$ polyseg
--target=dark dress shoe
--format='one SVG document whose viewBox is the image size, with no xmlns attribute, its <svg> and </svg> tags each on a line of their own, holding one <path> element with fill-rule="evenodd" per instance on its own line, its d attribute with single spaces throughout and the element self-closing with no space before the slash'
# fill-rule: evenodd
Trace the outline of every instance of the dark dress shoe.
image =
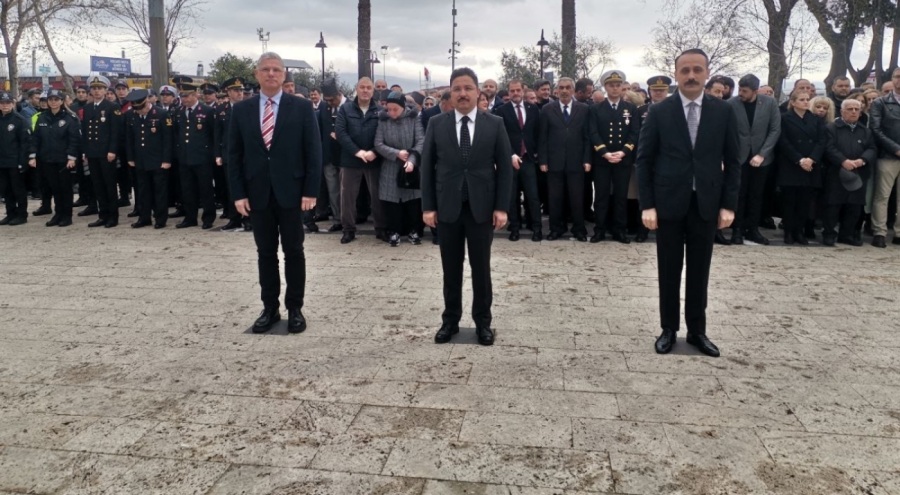
<svg viewBox="0 0 900 495">
<path fill-rule="evenodd" d="M 176 228 L 179 229 L 191 227 L 195 227 L 198 225 L 196 221 L 193 222 L 185 220 L 181 222 L 177 224 L 176 223 Z"/>
<path fill-rule="evenodd" d="M 598 243 L 604 240 L 605 240 L 605 232 L 601 231 L 598 231 L 594 233 L 590 239 L 590 243 Z"/>
<path fill-rule="evenodd" d="M 882 248 L 886 248 L 886 241 L 885 236 L 881 235 L 877 235 L 873 237 L 873 239 L 871 245 L 874 247 Z"/>
<path fill-rule="evenodd" d="M 804 234 L 807 239 L 814 240 L 816 237 L 815 231 L 814 227 L 810 226 L 808 226 L 804 228 Z"/>
<path fill-rule="evenodd" d="M 318 215 L 314 216 L 313 221 L 316 222 L 320 222 L 328 220 L 329 216 L 330 215 L 325 214 L 323 215 Z"/>
<path fill-rule="evenodd" d="M 202 224 L 201 228 L 204 230 L 208 230 L 212 228 L 213 226 L 213 222 L 211 221 L 204 221 Z"/>
<path fill-rule="evenodd" d="M 625 233 L 621 232 L 617 232 L 612 235 L 613 240 L 623 244 L 630 244 L 630 240 Z"/>
<path fill-rule="evenodd" d="M 673 349 L 676 339 L 677 334 L 675 330 L 663 329 L 661 335 L 657 339 L 655 343 L 655 349 L 658 354 L 667 354 Z"/>
<path fill-rule="evenodd" d="M 823 245 L 831 247 L 831 246 L 835 246 L 836 241 L 836 237 L 832 235 L 823 235 Z M 861 241 L 860 244 L 861 246 Z"/>
<path fill-rule="evenodd" d="M 157 229 L 162 229 L 166 227 L 166 223 L 163 222 L 163 223 L 158 222 L 154 224 L 154 228 Z"/>
<path fill-rule="evenodd" d="M 48 227 L 57 226 L 59 223 L 59 218 L 56 216 L 54 216 L 44 224 Z"/>
<path fill-rule="evenodd" d="M 72 207 L 83 207 L 88 205 L 88 202 L 83 199 L 80 196 L 79 199 L 73 203 Z"/>
<path fill-rule="evenodd" d="M 46 206 L 41 206 L 33 212 L 32 213 L 33 216 L 41 216 L 51 214 L 52 212 L 51 208 Z"/>
<path fill-rule="evenodd" d="M 711 342 L 705 335 L 688 334 L 686 340 L 687 343 L 697 348 L 703 354 L 713 357 L 720 357 L 720 352 L 716 345 Z"/>
<path fill-rule="evenodd" d="M 785 231 L 784 234 L 784 244 L 787 245 L 793 245 L 795 242 L 794 236 L 792 233 Z"/>
<path fill-rule="evenodd" d="M 113 228 L 117 226 L 118 225 L 118 221 L 116 220 L 108 220 L 104 226 L 106 228 Z"/>
<path fill-rule="evenodd" d="M 81 211 L 77 213 L 77 216 L 81 217 L 94 215 L 98 214 L 98 210 L 96 207 L 92 206 L 88 206 L 88 207 Z"/>
<path fill-rule="evenodd" d="M 725 245 L 729 245 L 732 243 L 725 236 L 722 230 L 717 230 L 715 235 L 714 242 L 716 244 Z"/>
<path fill-rule="evenodd" d="M 63 218 L 62 220 L 61 218 L 57 226 L 60 227 L 64 227 L 71 226 L 72 224 L 72 219 L 70 218 Z"/>
<path fill-rule="evenodd" d="M 390 240 L 390 236 L 387 231 L 383 230 L 377 230 L 376 228 L 376 236 L 375 234 L 376 239 L 380 240 L 384 242 L 389 242 Z"/>
<path fill-rule="evenodd" d="M 440 344 L 449 343 L 453 335 L 459 334 L 459 328 L 458 324 L 447 324 L 443 324 L 435 335 L 434 339 L 435 343 Z"/>
<path fill-rule="evenodd" d="M 223 212 L 219 217 L 219 219 L 226 219 L 228 218 L 227 213 Z"/>
<path fill-rule="evenodd" d="M 11 222 L 12 218 L 8 216 L 7 216 L 0 220 L 0 225 L 7 225 Z"/>
<path fill-rule="evenodd" d="M 341 244 L 347 244 L 355 240 L 355 233 L 351 232 L 344 232 L 340 241 Z"/>
<path fill-rule="evenodd" d="M 895 235 L 895 236 L 892 240 L 892 244 L 896 245 L 900 245 L 900 235 Z"/>
<path fill-rule="evenodd" d="M 288 332 L 294 334 L 301 333 L 306 330 L 307 326 L 307 322 L 300 309 L 290 309 L 288 312 Z"/>
<path fill-rule="evenodd" d="M 185 213 L 183 209 L 179 207 L 176 207 L 174 212 L 170 214 L 169 213 L 169 218 L 180 218 L 185 216 Z"/>
<path fill-rule="evenodd" d="M 744 244 L 744 240 L 743 235 L 739 232 L 734 232 L 730 241 L 731 246 L 732 245 L 742 245 Z"/>
<path fill-rule="evenodd" d="M 105 219 L 99 219 L 88 224 L 88 227 L 92 228 L 97 227 L 105 226 L 107 222 Z"/>
<path fill-rule="evenodd" d="M 132 218 L 137 217 L 141 214 L 136 210 L 133 210 L 126 215 L 128 218 Z"/>
<path fill-rule="evenodd" d="M 796 244 L 805 246 L 810 244 L 809 243 L 808 238 L 805 236 L 803 232 L 798 232 L 800 233 L 795 233 L 794 238 Z"/>
<path fill-rule="evenodd" d="M 509 240 L 514 242 L 520 240 L 520 234 L 518 230 L 515 230 L 510 232 L 509 237 L 508 235 Z"/>
<path fill-rule="evenodd" d="M 252 225 L 249 219 L 244 219 L 243 223 L 245 232 L 252 232 Z"/>
<path fill-rule="evenodd" d="M 634 240 L 637 243 L 643 243 L 647 241 L 649 232 L 647 229 L 643 228 L 639 228 Z"/>
<path fill-rule="evenodd" d="M 239 229 L 243 227 L 243 226 L 240 220 L 230 220 L 219 230 L 224 231 L 230 231 Z"/>
<path fill-rule="evenodd" d="M 758 227 L 767 229 L 774 230 L 776 229 L 776 225 L 773 218 L 771 217 L 766 217 L 762 219 L 761 220 Z"/>
<path fill-rule="evenodd" d="M 253 333 L 264 333 L 271 329 L 272 326 L 281 319 L 278 308 L 264 308 L 257 319 L 254 323 L 252 330 Z"/>
<path fill-rule="evenodd" d="M 534 231 L 531 238 L 533 242 L 541 242 L 543 239 L 543 235 L 542 233 L 539 229 L 538 231 Z"/>
<path fill-rule="evenodd" d="M 432 240 L 432 244 L 435 245 L 439 245 L 439 238 L 437 235 L 433 235 Z"/>
<path fill-rule="evenodd" d="M 127 198 L 120 198 L 118 201 L 117 205 L 120 207 L 124 207 L 131 206 L 131 201 Z"/>
<path fill-rule="evenodd" d="M 587 242 L 588 240 L 586 234 L 577 234 L 573 237 L 579 242 Z"/>
<path fill-rule="evenodd" d="M 315 233 L 319 232 L 319 227 L 314 223 L 303 224 L 307 233 Z"/>
<path fill-rule="evenodd" d="M 854 238 L 850 237 L 851 238 L 843 237 L 839 237 L 837 240 L 838 243 L 858 247 L 862 246 L 863 244 L 862 240 L 858 240 Z"/>
<path fill-rule="evenodd" d="M 342 231 L 342 225 L 340 224 L 332 224 L 327 230 L 327 232 L 331 233 L 335 232 Z"/>
<path fill-rule="evenodd" d="M 547 238 L 548 241 L 553 241 L 557 240 L 561 238 L 561 234 L 554 232 L 551 231 Z"/>
<path fill-rule="evenodd" d="M 131 227 L 137 229 L 137 228 L 141 228 L 152 225 L 151 221 L 147 220 L 140 220 L 131 224 Z"/>
<path fill-rule="evenodd" d="M 746 233 L 746 239 L 752 242 L 763 245 L 769 245 L 770 241 L 765 237 L 757 230 L 752 230 Z"/>
<path fill-rule="evenodd" d="M 479 344 L 485 346 L 490 346 L 494 344 L 494 332 L 489 327 L 485 326 L 486 327 L 477 327 L 476 330 L 477 339 Z"/>
<path fill-rule="evenodd" d="M 14 226 L 21 225 L 27 223 L 27 218 L 25 217 L 16 217 L 12 219 L 11 219 L 9 223 L 7 224 L 10 226 Z"/>
</svg>

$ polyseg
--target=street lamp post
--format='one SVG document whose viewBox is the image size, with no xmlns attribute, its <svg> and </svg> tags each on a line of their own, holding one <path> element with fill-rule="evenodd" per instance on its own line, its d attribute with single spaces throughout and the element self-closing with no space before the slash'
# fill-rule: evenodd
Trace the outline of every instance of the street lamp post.
<svg viewBox="0 0 900 495">
<path fill-rule="evenodd" d="M 270 38 L 270 32 L 265 32 L 264 34 L 264 29 L 260 27 L 257 30 L 258 38 L 261 43 L 262 47 L 262 51 L 264 54 L 267 50 L 267 45 Z"/>
<path fill-rule="evenodd" d="M 383 66 L 382 64 L 383 71 L 383 75 L 382 79 L 386 82 L 387 81 L 386 76 L 386 62 L 388 46 L 386 45 L 382 45 L 381 47 L 383 58 Z"/>
<path fill-rule="evenodd" d="M 549 42 L 545 39 L 544 34 L 543 28 L 541 32 L 541 37 L 537 44 L 540 48 L 540 70 L 539 79 L 544 79 L 544 51 L 545 47 L 549 45 Z"/>
<path fill-rule="evenodd" d="M 371 65 L 370 74 L 375 75 L 375 64 L 381 63 L 381 62 L 377 57 L 377 53 L 373 50 L 369 50 L 369 59 L 368 61 Z"/>
<path fill-rule="evenodd" d="M 314 46 L 321 49 L 321 64 L 322 84 L 324 84 L 325 76 L 325 49 L 327 46 L 324 40 L 323 34 L 324 33 L 320 32 L 320 38 L 319 42 Z"/>
</svg>

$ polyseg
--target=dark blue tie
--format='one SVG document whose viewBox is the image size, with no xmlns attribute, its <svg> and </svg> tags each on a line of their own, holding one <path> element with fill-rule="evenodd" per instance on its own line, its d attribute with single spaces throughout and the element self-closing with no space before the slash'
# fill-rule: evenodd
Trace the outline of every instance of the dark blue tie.
<svg viewBox="0 0 900 495">
<path fill-rule="evenodd" d="M 564 121 L 568 124 L 570 120 L 570 114 L 568 110 L 568 105 L 564 105 L 563 114 Z"/>
<path fill-rule="evenodd" d="M 463 116 L 461 120 L 462 123 L 460 131 L 460 152 L 462 156 L 464 164 L 468 165 L 469 156 L 471 148 L 471 142 L 470 133 L 468 125 L 470 118 L 467 116 Z M 462 194 L 462 202 L 468 201 L 468 189 L 465 175 L 463 175 Z"/>
</svg>

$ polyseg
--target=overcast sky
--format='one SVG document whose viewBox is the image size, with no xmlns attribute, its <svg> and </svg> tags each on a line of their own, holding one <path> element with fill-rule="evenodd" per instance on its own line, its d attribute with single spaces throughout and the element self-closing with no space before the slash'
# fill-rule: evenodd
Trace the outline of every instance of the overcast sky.
<svg viewBox="0 0 900 495">
<path fill-rule="evenodd" d="M 322 30 L 328 47 L 325 52 L 326 65 L 332 63 L 339 72 L 356 74 L 357 0 L 270 0 L 258 3 L 241 0 L 210 0 L 198 18 L 199 28 L 192 46 L 177 48 L 172 65 L 181 73 L 194 74 L 199 60 L 208 68 L 210 62 L 226 52 L 254 58 L 262 51 L 256 30 L 261 27 L 272 34 L 268 48 L 287 58 L 302 59 L 319 68 L 322 54 L 315 46 Z M 429 67 L 434 84 L 447 84 L 450 72 L 448 53 L 451 41 L 451 0 L 373 0 L 372 43 L 385 66 L 376 65 L 376 73 L 380 76 L 384 67 L 388 80 L 417 81 L 424 67 Z M 499 58 L 502 50 L 536 44 L 543 28 L 547 38 L 560 31 L 561 9 L 559 0 L 457 0 L 457 38 L 461 44 L 457 66 L 467 65 L 475 69 L 481 79 L 500 76 Z M 613 40 L 617 48 L 614 67 L 624 71 L 630 80 L 644 82 L 656 72 L 643 66 L 642 59 L 652 28 L 663 13 L 658 11 L 662 0 L 631 1 L 581 0 L 577 3 L 577 33 Z M 87 42 L 85 46 L 58 47 L 70 72 L 84 74 L 89 70 L 89 54 L 118 57 L 123 43 L 117 40 L 103 44 Z M 138 49 L 126 48 L 126 56 L 132 59 L 133 71 L 150 73 L 149 57 Z M 821 79 L 828 70 L 824 63 L 813 79 Z M 51 65 L 49 56 L 39 57 L 37 61 Z M 381 55 L 381 45 L 388 45 L 387 58 Z M 30 64 L 22 69 L 22 74 L 30 74 Z"/>
</svg>

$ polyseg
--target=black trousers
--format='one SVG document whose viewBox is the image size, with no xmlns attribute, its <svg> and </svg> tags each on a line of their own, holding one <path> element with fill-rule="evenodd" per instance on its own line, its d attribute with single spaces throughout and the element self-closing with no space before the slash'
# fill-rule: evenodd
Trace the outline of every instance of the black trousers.
<svg viewBox="0 0 900 495">
<path fill-rule="evenodd" d="M 595 231 L 621 233 L 626 233 L 627 225 L 627 202 L 628 188 L 632 166 L 629 159 L 616 164 L 611 164 L 602 158 L 597 158 L 594 162 L 592 169 L 593 176 L 594 192 Z M 612 188 L 612 207 L 613 218 L 611 226 L 608 221 L 610 204 L 610 192 Z"/>
<path fill-rule="evenodd" d="M 83 159 L 79 158 L 76 162 L 76 178 L 78 185 L 79 200 L 83 201 L 88 206 L 96 206 L 96 200 L 93 188 L 93 183 L 89 172 Z"/>
<path fill-rule="evenodd" d="M 213 173 L 214 183 L 214 192 L 215 202 L 222 204 L 224 209 L 229 200 L 227 185 L 226 169 L 224 164 L 221 166 L 215 165 Z"/>
<path fill-rule="evenodd" d="M 848 239 L 852 237 L 857 230 L 858 221 L 862 214 L 863 210 L 863 206 L 854 204 L 838 204 L 836 205 L 826 205 L 824 212 L 824 227 L 823 236 L 837 236 L 842 239 Z M 839 231 L 837 230 L 839 225 Z"/>
<path fill-rule="evenodd" d="M 566 197 L 573 220 L 572 233 L 578 235 L 587 233 L 585 225 L 583 206 L 584 200 L 584 186 L 583 181 L 585 175 L 583 171 L 565 172 L 557 172 L 549 171 L 548 176 L 548 192 L 550 204 L 550 232 L 562 234 L 568 231 L 565 213 Z"/>
<path fill-rule="evenodd" d="M 813 195 L 813 189 L 809 187 L 782 186 L 783 216 L 784 232 L 796 235 L 803 235 L 803 229 L 807 220 L 808 219 Z"/>
<path fill-rule="evenodd" d="M 132 192 L 133 184 L 136 182 L 132 179 L 134 173 L 124 160 L 124 153 L 120 153 L 117 159 L 120 160 L 120 165 L 117 169 L 117 181 L 119 189 L 119 198 L 127 201 L 130 197 Z"/>
<path fill-rule="evenodd" d="M 538 183 L 537 179 L 538 171 L 538 166 L 531 160 L 521 162 L 520 170 L 513 170 L 513 193 L 511 203 L 509 210 L 509 230 L 514 231 L 518 231 L 522 226 L 522 221 L 520 217 L 519 196 L 520 187 L 524 194 L 526 205 L 526 212 L 531 217 L 526 219 L 531 221 L 530 227 L 533 232 L 540 232 L 542 228 L 541 206 L 538 190 Z"/>
<path fill-rule="evenodd" d="M 774 166 L 758 167 L 751 167 L 748 162 L 742 165 L 741 174 L 741 180 L 738 205 L 734 222 L 732 226 L 736 232 L 757 229 L 761 218 L 765 188 L 769 171 Z"/>
<path fill-rule="evenodd" d="M 30 168 L 28 173 L 32 178 L 33 190 L 35 194 L 39 196 L 40 200 L 40 207 L 50 207 L 53 194 L 49 184 L 47 182 L 46 178 L 40 169 Z"/>
<path fill-rule="evenodd" d="M 94 186 L 94 190 L 98 204 L 99 219 L 109 221 L 118 221 L 119 215 L 118 209 L 117 174 L 116 163 L 107 161 L 106 157 L 94 158 L 89 157 L 88 162 L 90 173 Z"/>
<path fill-rule="evenodd" d="M 185 216 L 185 221 L 196 222 L 199 208 L 203 207 L 202 222 L 213 222 L 216 218 L 216 214 L 213 184 L 213 163 L 190 165 L 180 164 L 180 174 L 182 190 L 182 199 Z"/>
<path fill-rule="evenodd" d="M 539 170 L 537 172 L 537 177 L 538 191 L 541 205 L 543 209 L 539 212 L 542 214 L 545 213 L 549 213 L 548 174 Z"/>
<path fill-rule="evenodd" d="M 268 207 L 261 209 L 251 209 L 250 216 L 253 226 L 253 235 L 257 247 L 259 279 L 262 302 L 266 308 L 279 308 L 280 279 L 278 254 L 279 238 L 284 256 L 286 288 L 285 293 L 285 307 L 289 309 L 299 309 L 303 307 L 306 280 L 304 246 L 304 232 L 302 224 L 303 213 L 300 207 L 282 208 L 278 205 L 272 191 Z"/>
<path fill-rule="evenodd" d="M 386 218 L 388 232 L 392 233 L 396 233 L 402 236 L 411 234 L 413 232 L 421 235 L 423 227 L 421 199 L 416 199 L 403 202 L 381 201 L 383 211 Z"/>
<path fill-rule="evenodd" d="M 454 222 L 439 222 L 439 243 L 443 272 L 443 292 L 445 308 L 442 317 L 443 324 L 458 324 L 462 315 L 462 286 L 465 255 L 467 245 L 471 272 L 473 293 L 472 316 L 476 326 L 490 326 L 492 319 L 491 309 L 492 303 L 492 286 L 490 270 L 490 254 L 493 237 L 493 227 L 492 222 L 477 223 L 473 216 L 468 202 L 464 202 L 458 219 Z"/>
<path fill-rule="evenodd" d="M 53 163 L 39 162 L 38 169 L 43 181 L 47 186 L 51 193 L 55 207 L 54 211 L 54 215 L 60 219 L 71 219 L 73 207 L 73 170 L 66 168 L 66 163 Z"/>
<path fill-rule="evenodd" d="M 174 158 L 170 168 L 169 187 L 169 206 L 179 207 L 182 206 L 182 197 L 181 174 L 182 167 Z"/>
<path fill-rule="evenodd" d="M 157 224 L 165 224 L 168 219 L 168 193 L 169 171 L 164 169 L 150 170 L 135 169 L 137 188 L 136 205 L 140 214 L 140 221 L 145 222 L 150 222 L 152 213 Z"/>
<path fill-rule="evenodd" d="M 19 217 L 24 218 L 28 218 L 27 207 L 28 194 L 25 179 L 25 174 L 20 172 L 18 168 L 0 168 L 0 191 L 5 199 L 6 215 L 11 218 Z"/>
<path fill-rule="evenodd" d="M 225 193 L 223 206 L 225 215 L 228 220 L 241 221 L 243 217 L 238 213 L 233 201 L 231 200 L 230 189 L 226 178 L 223 184 L 225 188 Z M 227 172 L 227 163 L 223 163 L 222 167 L 216 167 L 221 169 L 225 172 Z"/>
<path fill-rule="evenodd" d="M 677 331 L 679 327 L 680 309 L 680 291 L 682 271 L 686 260 L 685 318 L 689 334 L 703 335 L 706 331 L 706 322 L 707 292 L 717 219 L 706 221 L 699 214 L 695 192 L 687 213 L 682 219 L 659 219 L 657 234 L 658 279 L 659 287 L 661 328 Z"/>
</svg>

